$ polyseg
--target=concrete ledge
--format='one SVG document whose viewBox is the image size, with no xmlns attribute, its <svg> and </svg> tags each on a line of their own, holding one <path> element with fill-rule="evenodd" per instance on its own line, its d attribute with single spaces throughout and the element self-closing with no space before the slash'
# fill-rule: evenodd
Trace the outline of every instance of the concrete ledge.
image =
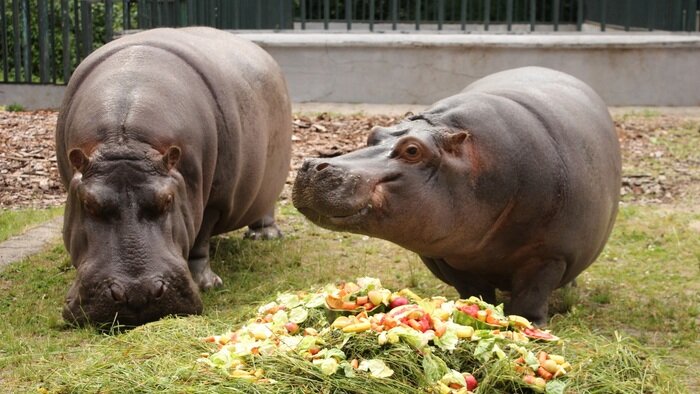
<svg viewBox="0 0 700 394">
<path fill-rule="evenodd" d="M 287 79 L 293 102 L 324 102 L 428 105 L 440 99 L 456 93 L 475 80 L 495 72 L 522 66 L 543 66 L 567 72 L 590 84 L 610 106 L 700 106 L 700 80 L 697 76 L 697 67 L 700 63 L 700 35 L 684 33 L 611 33 L 479 34 L 423 32 L 399 33 L 299 32 L 287 33 L 235 31 L 237 35 L 250 39 L 266 49 L 279 63 Z M 16 85 L 0 85 L 0 106 L 16 102 L 29 109 L 58 107 L 64 90 L 62 86 Z"/>
<path fill-rule="evenodd" d="M 65 91 L 65 86 L 59 85 L 14 84 L 0 84 L 0 105 L 20 104 L 26 109 L 30 110 L 45 109 L 55 109 L 59 107 Z"/>
<path fill-rule="evenodd" d="M 471 82 L 495 72 L 522 66 L 544 66 L 569 73 L 589 83 L 611 106 L 700 106 L 700 78 L 695 77 L 700 58 L 700 34 L 444 34 L 426 33 L 396 34 L 339 33 L 329 34 L 307 33 L 259 33 L 237 32 L 260 45 L 278 61 L 284 71 L 294 101 L 401 104 L 429 104 L 460 91 Z"/>
</svg>

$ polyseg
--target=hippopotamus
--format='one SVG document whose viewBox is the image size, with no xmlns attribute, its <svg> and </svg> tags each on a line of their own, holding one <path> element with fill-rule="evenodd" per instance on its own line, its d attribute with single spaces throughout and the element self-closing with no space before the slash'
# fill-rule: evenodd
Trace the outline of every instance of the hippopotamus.
<svg viewBox="0 0 700 394">
<path fill-rule="evenodd" d="M 59 173 L 68 193 L 62 239 L 78 274 L 66 297 L 63 318 L 70 323 L 118 323 L 124 326 L 139 325 L 169 315 L 199 314 L 203 309 L 200 292 L 223 283 L 209 265 L 209 239 L 213 235 L 248 226 L 248 238 L 274 238 L 282 235 L 274 220 L 274 206 L 288 174 L 291 155 L 291 106 L 284 77 L 275 61 L 257 45 L 220 30 L 200 28 L 154 29 L 120 38 L 96 50 L 78 66 L 67 87 L 56 127 L 56 148 Z"/>
<path fill-rule="evenodd" d="M 388 240 L 416 253 L 434 275 L 457 290 L 461 297 L 478 296 L 488 302 L 494 303 L 496 288 L 511 293 L 505 311 L 522 316 L 539 325 L 545 324 L 548 316 L 548 298 L 552 291 L 571 282 L 597 258 L 607 241 L 615 220 L 620 195 L 621 159 L 619 143 L 614 126 L 605 103 L 588 85 L 570 75 L 546 68 L 526 67 L 499 72 L 475 81 L 458 94 L 444 99 L 390 127 L 374 127 L 369 134 L 366 147 L 335 158 L 306 159 L 298 172 L 293 189 L 293 202 L 296 208 L 312 222 L 328 229 L 358 233 Z"/>
</svg>

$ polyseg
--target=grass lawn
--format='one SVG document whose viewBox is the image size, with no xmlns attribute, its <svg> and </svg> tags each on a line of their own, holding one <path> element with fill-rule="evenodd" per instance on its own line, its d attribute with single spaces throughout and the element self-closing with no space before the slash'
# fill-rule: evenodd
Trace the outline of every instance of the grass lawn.
<svg viewBox="0 0 700 394">
<path fill-rule="evenodd" d="M 281 205 L 279 221 L 287 234 L 284 240 L 265 242 L 242 240 L 240 231 L 212 241 L 213 268 L 224 278 L 224 287 L 204 295 L 205 311 L 203 316 L 160 321 L 121 335 L 105 335 L 90 329 L 66 328 L 60 316 L 63 295 L 75 275 L 62 246 L 9 267 L 0 274 L 0 381 L 4 387 L 16 387 L 19 392 L 33 391 L 41 387 L 62 392 L 103 390 L 112 392 L 172 390 L 177 391 L 216 392 L 218 387 L 237 388 L 236 383 L 210 373 L 195 365 L 195 359 L 210 348 L 197 338 L 224 332 L 246 319 L 254 309 L 277 292 L 300 289 L 364 275 L 379 277 L 388 288 L 410 287 L 420 294 L 455 297 L 456 293 L 431 276 L 416 256 L 384 241 L 359 236 L 329 232 L 311 225 L 289 205 Z M 607 247 L 598 262 L 581 276 L 577 290 L 557 293 L 552 301 L 552 308 L 561 310 L 563 304 L 574 304 L 571 308 L 553 317 L 551 328 L 571 339 L 571 354 L 576 355 L 575 343 L 587 343 L 572 360 L 585 370 L 586 363 L 593 363 L 596 352 L 630 350 L 615 348 L 618 339 L 628 344 L 661 371 L 656 378 L 667 392 L 696 392 L 700 387 L 697 368 L 700 363 L 700 337 L 698 333 L 700 238 L 690 224 L 700 220 L 700 212 L 689 208 L 627 205 L 622 207 L 617 226 Z"/>
<path fill-rule="evenodd" d="M 0 210 L 0 242 L 5 240 L 14 235 L 21 233 L 31 227 L 57 217 L 63 213 L 63 207 L 59 208 L 39 209 L 7 210 Z"/>
</svg>

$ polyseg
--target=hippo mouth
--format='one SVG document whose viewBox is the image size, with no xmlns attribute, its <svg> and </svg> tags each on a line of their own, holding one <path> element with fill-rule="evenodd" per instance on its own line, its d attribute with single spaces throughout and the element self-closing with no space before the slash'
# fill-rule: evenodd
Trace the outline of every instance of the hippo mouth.
<svg viewBox="0 0 700 394">
<path fill-rule="evenodd" d="M 313 222 L 324 227 L 331 227 L 336 228 L 360 224 L 369 214 L 373 208 L 370 202 L 358 210 L 353 211 L 352 213 L 342 214 L 329 214 L 318 211 L 310 207 L 299 207 L 298 210 Z"/>
<path fill-rule="evenodd" d="M 116 281 L 103 281 L 96 285 L 90 285 L 84 282 L 78 277 L 69 290 L 64 302 L 62 315 L 65 321 L 70 325 L 80 326 L 93 325 L 99 328 L 116 325 L 127 328 L 138 326 L 161 318 L 165 316 L 182 316 L 202 313 L 203 306 L 197 286 L 187 277 L 168 275 L 160 275 L 144 280 L 121 281 L 119 285 Z"/>
</svg>

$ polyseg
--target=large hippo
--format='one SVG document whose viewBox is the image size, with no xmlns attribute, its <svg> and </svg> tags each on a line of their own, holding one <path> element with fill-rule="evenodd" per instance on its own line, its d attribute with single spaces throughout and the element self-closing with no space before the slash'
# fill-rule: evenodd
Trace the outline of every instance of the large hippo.
<svg viewBox="0 0 700 394">
<path fill-rule="evenodd" d="M 620 190 L 621 163 L 619 143 L 606 105 L 592 89 L 572 76 L 546 68 L 528 67 L 499 72 L 474 82 L 460 93 L 439 101 L 423 112 L 388 128 L 375 127 L 369 135 L 367 147 L 336 158 L 306 160 L 298 173 L 293 190 L 293 204 L 313 222 L 329 229 L 359 233 L 386 239 L 417 253 L 436 276 L 457 289 L 461 297 L 480 296 L 493 303 L 496 288 L 512 292 L 508 312 L 524 316 L 541 325 L 546 322 L 548 297 L 553 290 L 573 280 L 596 259 L 607 241 L 616 216 Z"/>
<path fill-rule="evenodd" d="M 257 45 L 228 33 L 208 28 L 156 29 L 123 37 L 100 48 L 82 62 L 69 82 L 55 131 L 59 172 L 68 192 L 63 232 L 64 242 L 78 275 L 67 295 L 63 315 L 66 321 L 138 325 L 172 314 L 195 314 L 203 311 L 199 291 L 221 284 L 221 279 L 211 270 L 209 262 L 209 237 L 248 225 L 250 238 L 269 238 L 281 235 L 273 218 L 274 206 L 288 173 L 291 151 L 291 111 L 285 80 L 273 59 Z"/>
</svg>

